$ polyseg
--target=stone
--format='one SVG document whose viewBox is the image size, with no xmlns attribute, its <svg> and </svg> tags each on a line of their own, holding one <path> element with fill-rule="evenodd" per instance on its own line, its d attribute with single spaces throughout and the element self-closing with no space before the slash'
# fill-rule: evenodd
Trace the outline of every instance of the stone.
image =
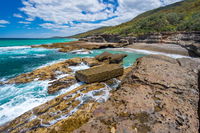
<svg viewBox="0 0 200 133">
<path fill-rule="evenodd" d="M 87 122 L 91 117 L 92 113 L 96 107 L 99 103 L 99 97 L 95 98 L 95 93 L 100 92 L 102 92 L 102 88 L 104 90 L 102 94 L 98 95 L 100 97 L 104 96 L 107 90 L 109 89 L 105 88 L 105 83 L 93 83 L 95 84 L 82 85 L 78 87 L 47 102 L 37 107 L 36 107 L 13 120 L 5 124 L 0 126 L 0 132 L 3 133 L 11 132 L 15 133 L 17 132 L 22 133 L 20 132 L 39 133 L 52 133 L 56 132 L 63 133 L 68 133 L 78 128 Z"/>
<path fill-rule="evenodd" d="M 101 54 L 96 56 L 95 59 L 99 61 L 101 61 L 108 60 L 108 61 L 110 64 L 113 63 L 117 64 L 123 61 L 124 58 L 127 57 L 127 54 L 113 54 L 108 52 L 104 52 Z"/>
<path fill-rule="evenodd" d="M 176 63 L 176 59 L 164 57 L 159 55 L 155 55 L 148 57 L 148 56 L 137 59 L 137 60 L 131 68 L 131 69 L 123 79 L 121 86 L 116 90 L 112 94 L 108 101 L 105 103 L 97 106 L 93 113 L 92 118 L 88 122 L 77 129 L 73 132 L 78 132 L 85 131 L 89 133 L 95 132 L 99 132 L 103 131 L 106 133 L 111 132 L 115 127 L 115 132 L 122 132 L 145 133 L 151 132 L 153 133 L 168 132 L 179 133 L 177 132 L 192 133 L 197 133 L 199 130 L 198 107 L 199 99 L 199 95 L 198 74 L 184 66 L 182 66 L 178 63 Z M 111 129 L 108 131 L 105 129 Z"/>
<path fill-rule="evenodd" d="M 78 57 L 74 58 L 66 60 L 66 63 L 70 66 L 76 66 L 81 64 L 82 62 L 82 58 Z"/>
<path fill-rule="evenodd" d="M 101 61 L 109 59 L 112 55 L 111 53 L 107 52 L 103 52 L 102 54 L 95 56 L 95 60 L 96 59 L 99 61 Z"/>
<path fill-rule="evenodd" d="M 100 62 L 94 58 L 83 58 L 82 61 L 83 59 L 83 63 L 84 63 L 91 67 L 96 66 L 103 64 L 104 63 Z"/>
<path fill-rule="evenodd" d="M 76 83 L 76 80 L 74 76 L 67 76 L 65 77 L 60 79 L 49 83 L 51 85 L 49 86 L 48 87 L 48 92 L 49 94 L 53 94 L 57 92 L 62 89 L 67 88 Z"/>
<path fill-rule="evenodd" d="M 109 58 L 109 62 L 112 63 L 118 64 L 118 63 L 122 62 L 125 57 L 127 57 L 127 54 L 114 54 Z"/>
<path fill-rule="evenodd" d="M 105 65 L 104 65 L 93 67 L 89 69 L 77 71 L 75 75 L 75 76 L 77 79 L 78 80 L 83 81 L 81 82 L 91 83 L 104 81 L 123 75 L 123 67 L 121 65 L 115 64 L 107 64 Z"/>
</svg>

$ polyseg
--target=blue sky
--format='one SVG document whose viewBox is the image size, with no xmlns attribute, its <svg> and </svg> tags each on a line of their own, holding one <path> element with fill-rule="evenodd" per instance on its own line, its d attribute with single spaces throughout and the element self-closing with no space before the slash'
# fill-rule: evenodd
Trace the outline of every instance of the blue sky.
<svg viewBox="0 0 200 133">
<path fill-rule="evenodd" d="M 104 26 L 113 26 L 127 21 L 133 18 L 139 14 L 148 10 L 149 10 L 176 2 L 181 0 L 126 0 L 2 0 L 0 6 L 0 37 L 2 38 L 6 37 L 21 38 L 30 37 L 35 38 L 42 37 L 63 36 L 67 36 L 83 32 Z"/>
</svg>

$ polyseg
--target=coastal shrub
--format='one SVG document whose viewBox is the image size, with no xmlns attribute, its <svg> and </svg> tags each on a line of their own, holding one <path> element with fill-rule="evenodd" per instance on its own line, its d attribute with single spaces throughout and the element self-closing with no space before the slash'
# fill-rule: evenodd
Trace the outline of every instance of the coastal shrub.
<svg viewBox="0 0 200 133">
<path fill-rule="evenodd" d="M 75 36 L 76 37 L 87 35 L 90 35 L 95 33 L 106 34 L 116 34 L 124 36 L 130 35 L 133 36 L 142 35 L 147 33 L 175 31 L 200 31 L 200 0 L 185 0 L 167 6 L 158 8 L 153 10 L 151 10 L 139 15 L 130 21 L 116 26 L 111 27 L 107 27 L 95 30 L 93 30 L 89 32 Z"/>
</svg>

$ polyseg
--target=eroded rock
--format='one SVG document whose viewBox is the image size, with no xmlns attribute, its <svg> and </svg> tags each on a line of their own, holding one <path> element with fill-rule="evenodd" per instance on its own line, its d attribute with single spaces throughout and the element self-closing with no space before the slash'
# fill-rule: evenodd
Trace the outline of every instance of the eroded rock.
<svg viewBox="0 0 200 133">
<path fill-rule="evenodd" d="M 123 67 L 121 65 L 115 64 L 108 64 L 104 65 L 93 67 L 89 69 L 77 71 L 75 75 L 77 79 L 83 82 L 87 83 L 91 83 L 104 81 L 124 75 L 123 74 Z"/>
<path fill-rule="evenodd" d="M 117 64 L 122 62 L 125 57 L 127 57 L 127 54 L 112 54 L 108 52 L 104 52 L 101 54 L 96 56 L 95 59 L 99 61 L 103 61 L 107 60 L 109 63 L 113 63 Z"/>
<path fill-rule="evenodd" d="M 86 132 L 90 133 L 103 131 L 105 133 L 114 131 L 115 132 L 123 132 L 144 133 L 153 132 L 151 133 L 170 132 L 176 133 L 180 132 L 189 133 L 194 133 L 198 132 L 199 128 L 198 109 L 199 95 L 198 80 L 198 75 L 192 70 L 180 65 L 175 59 L 170 58 L 157 55 L 152 56 L 139 58 L 132 68 L 125 77 L 124 77 L 120 88 L 113 92 L 111 98 L 104 104 L 98 105 L 92 116 L 94 118 L 73 132 Z"/>
</svg>

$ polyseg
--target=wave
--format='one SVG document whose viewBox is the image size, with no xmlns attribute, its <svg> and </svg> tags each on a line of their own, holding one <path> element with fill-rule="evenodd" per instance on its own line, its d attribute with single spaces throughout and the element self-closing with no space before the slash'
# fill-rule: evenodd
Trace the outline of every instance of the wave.
<svg viewBox="0 0 200 133">
<path fill-rule="evenodd" d="M 31 48 L 31 46 L 9 46 L 7 47 L 0 47 L 0 50 L 13 50 L 20 49 Z"/>
</svg>

